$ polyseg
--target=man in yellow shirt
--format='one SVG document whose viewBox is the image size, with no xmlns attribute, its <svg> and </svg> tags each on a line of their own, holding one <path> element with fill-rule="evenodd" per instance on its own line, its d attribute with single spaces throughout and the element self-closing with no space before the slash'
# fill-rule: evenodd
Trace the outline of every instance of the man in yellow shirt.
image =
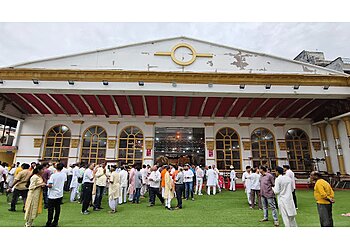
<svg viewBox="0 0 350 250">
<path fill-rule="evenodd" d="M 332 205 L 335 201 L 334 200 L 334 192 L 331 187 L 329 183 L 323 179 L 322 178 L 320 173 L 316 171 L 312 171 L 310 177 L 311 181 L 315 182 L 314 191 L 314 196 L 316 200 L 317 204 L 317 207 L 319 215 L 321 227 L 333 227 L 332 210 Z"/>
</svg>

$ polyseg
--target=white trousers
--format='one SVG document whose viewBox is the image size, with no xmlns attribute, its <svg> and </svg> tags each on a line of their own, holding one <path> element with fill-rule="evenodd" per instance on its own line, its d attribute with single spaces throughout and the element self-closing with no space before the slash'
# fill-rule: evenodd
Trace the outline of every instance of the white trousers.
<svg viewBox="0 0 350 250">
<path fill-rule="evenodd" d="M 171 208 L 171 201 L 172 199 L 171 198 L 167 198 L 166 200 L 165 198 L 165 207 Z"/>
<path fill-rule="evenodd" d="M 235 191 L 236 190 L 235 181 L 236 180 L 231 179 L 230 184 L 230 190 Z"/>
<path fill-rule="evenodd" d="M 218 187 L 219 192 L 221 192 L 221 189 L 219 185 L 219 180 L 217 178 L 216 183 L 217 188 Z"/>
<path fill-rule="evenodd" d="M 247 197 L 247 199 L 250 206 L 251 204 L 250 198 L 251 190 L 251 189 L 247 189 L 245 190 Z"/>
<path fill-rule="evenodd" d="M 74 202 L 75 199 L 77 194 L 78 187 L 73 187 L 71 190 L 70 198 L 70 202 Z"/>
<path fill-rule="evenodd" d="M 295 216 L 288 216 L 285 210 L 286 209 L 280 209 L 282 219 L 285 226 L 286 227 L 297 227 L 297 222 L 296 224 Z"/>
<path fill-rule="evenodd" d="M 207 194 L 210 195 L 210 188 L 212 187 L 213 188 L 213 192 L 212 192 L 214 196 L 216 193 L 216 186 L 207 186 Z"/>
<path fill-rule="evenodd" d="M 109 199 L 109 207 L 112 209 L 110 210 L 116 211 L 118 203 L 118 199 Z"/>
<path fill-rule="evenodd" d="M 164 199 L 165 188 L 166 187 L 162 187 L 162 193 L 161 194 Z"/>
<path fill-rule="evenodd" d="M 146 184 L 142 184 L 141 191 L 140 193 L 142 197 L 143 196 L 146 194 L 147 190 L 147 185 Z"/>
<path fill-rule="evenodd" d="M 195 194 L 202 194 L 202 190 L 203 178 L 196 178 L 196 185 Z"/>
<path fill-rule="evenodd" d="M 127 187 L 121 187 L 120 189 L 119 204 L 122 204 L 123 202 L 127 202 Z"/>
</svg>

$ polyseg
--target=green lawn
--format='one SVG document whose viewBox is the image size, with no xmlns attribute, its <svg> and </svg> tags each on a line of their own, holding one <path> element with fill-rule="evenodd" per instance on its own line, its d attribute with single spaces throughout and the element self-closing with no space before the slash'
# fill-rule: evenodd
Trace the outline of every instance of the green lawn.
<svg viewBox="0 0 350 250">
<path fill-rule="evenodd" d="M 109 227 L 113 226 L 130 227 L 144 227 L 148 226 L 159 227 L 179 227 L 183 226 L 190 227 L 269 227 L 273 226 L 271 221 L 263 223 L 258 222 L 262 217 L 262 211 L 249 209 L 247 203 L 245 193 L 241 190 L 234 192 L 223 191 L 215 196 L 196 196 L 194 201 L 183 201 L 183 209 L 179 210 L 169 211 L 160 205 L 159 200 L 156 200 L 156 206 L 152 207 L 147 207 L 148 203 L 148 199 L 142 199 L 140 204 L 126 204 L 119 206 L 116 214 L 108 214 L 107 195 L 103 199 L 103 205 L 104 209 L 100 211 L 92 212 L 88 215 L 80 215 L 81 205 L 77 203 L 70 203 L 68 199 L 68 193 L 65 194 L 61 212 L 59 225 L 62 227 Z M 319 227 L 319 223 L 317 211 L 312 191 L 305 191 L 297 190 L 297 196 L 299 208 L 296 220 L 299 226 L 310 227 Z M 336 202 L 333 208 L 333 217 L 335 226 L 340 227 L 350 226 L 350 217 L 344 217 L 340 214 L 350 212 L 350 191 L 335 191 Z M 17 208 L 18 212 L 9 212 L 5 194 L 0 196 L 0 226 L 5 227 L 24 227 L 24 215 L 20 210 L 23 204 L 18 204 Z M 47 212 L 46 209 L 34 222 L 34 226 L 42 226 L 46 224 Z M 172 199 L 172 206 L 176 205 L 176 199 Z M 283 226 L 282 220 L 280 219 L 281 226 Z M 271 214 L 269 214 L 271 220 Z"/>
</svg>

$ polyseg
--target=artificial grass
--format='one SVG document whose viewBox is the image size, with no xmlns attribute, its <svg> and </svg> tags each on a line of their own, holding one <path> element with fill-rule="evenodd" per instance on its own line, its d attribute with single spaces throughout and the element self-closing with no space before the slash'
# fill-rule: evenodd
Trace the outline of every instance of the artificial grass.
<svg viewBox="0 0 350 250">
<path fill-rule="evenodd" d="M 273 227 L 271 212 L 269 209 L 269 217 L 270 221 L 261 223 L 259 221 L 263 216 L 263 212 L 257 209 L 253 210 L 249 208 L 244 190 L 238 190 L 235 192 L 224 191 L 215 195 L 208 196 L 205 194 L 202 196 L 195 196 L 195 201 L 187 200 L 183 200 L 183 209 L 179 210 L 169 211 L 162 206 L 157 198 L 155 207 L 148 207 L 148 197 L 141 199 L 140 204 L 133 204 L 129 203 L 118 206 L 118 212 L 114 214 L 108 214 L 109 208 L 107 202 L 107 196 L 104 196 L 102 206 L 104 209 L 100 211 L 93 211 L 88 215 L 81 215 L 81 205 L 77 203 L 69 203 L 69 194 L 65 193 L 63 201 L 64 203 L 61 207 L 61 214 L 59 224 L 60 227 Z M 316 205 L 312 190 L 297 190 L 298 207 L 296 219 L 299 227 L 320 227 Z M 335 227 L 343 227 L 350 226 L 350 217 L 341 216 L 341 214 L 350 212 L 350 191 L 340 190 L 335 192 L 335 196 L 336 202 L 333 207 L 333 218 Z M 0 227 L 23 227 L 25 222 L 23 212 L 21 212 L 22 204 L 20 201 L 17 205 L 17 212 L 9 212 L 5 194 L 0 196 Z M 47 217 L 47 209 L 34 220 L 34 226 L 40 227 L 45 225 Z M 176 206 L 176 199 L 172 199 L 172 206 Z M 280 226 L 284 225 L 280 217 Z"/>
</svg>

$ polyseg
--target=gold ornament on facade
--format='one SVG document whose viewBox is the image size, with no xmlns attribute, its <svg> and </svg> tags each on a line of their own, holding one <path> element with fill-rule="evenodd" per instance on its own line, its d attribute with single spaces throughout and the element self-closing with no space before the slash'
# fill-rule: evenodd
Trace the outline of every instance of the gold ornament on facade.
<svg viewBox="0 0 350 250">
<path fill-rule="evenodd" d="M 250 150 L 251 148 L 251 141 L 242 141 L 244 151 L 245 150 Z"/>
<path fill-rule="evenodd" d="M 108 147 L 108 149 L 114 149 L 116 146 L 116 140 L 109 140 L 107 141 Z"/>
<path fill-rule="evenodd" d="M 145 146 L 147 150 L 152 150 L 153 148 L 153 141 L 151 140 L 146 140 L 145 142 Z"/>
<path fill-rule="evenodd" d="M 34 148 L 40 148 L 43 140 L 42 138 L 34 138 Z"/>
<path fill-rule="evenodd" d="M 286 146 L 286 142 L 284 141 L 278 141 L 278 143 L 280 150 L 287 150 Z"/>
<path fill-rule="evenodd" d="M 313 140 L 312 145 L 315 151 L 320 151 L 321 149 L 321 142 L 319 141 L 314 141 Z"/>
<path fill-rule="evenodd" d="M 194 48 L 190 45 L 185 43 L 182 43 L 175 45 L 170 52 L 157 52 L 153 55 L 158 56 L 170 56 L 173 61 L 174 62 L 179 65 L 182 66 L 186 66 L 190 65 L 195 61 L 197 57 L 205 57 L 212 58 L 213 56 L 213 54 L 205 53 L 197 53 Z M 176 54 L 176 50 L 180 49 L 178 48 L 185 48 L 189 50 L 190 51 L 191 59 L 187 61 L 182 61 L 177 58 L 175 54 Z"/>
<path fill-rule="evenodd" d="M 214 150 L 214 141 L 206 141 L 206 145 L 208 150 Z"/>
<path fill-rule="evenodd" d="M 71 148 L 78 148 L 79 143 L 79 139 L 71 139 Z"/>
</svg>

